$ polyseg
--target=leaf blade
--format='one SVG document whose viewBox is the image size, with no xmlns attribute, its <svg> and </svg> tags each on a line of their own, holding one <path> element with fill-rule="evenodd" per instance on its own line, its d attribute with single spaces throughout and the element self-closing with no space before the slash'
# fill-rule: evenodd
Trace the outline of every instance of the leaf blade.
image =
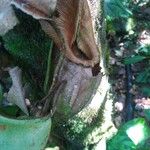
<svg viewBox="0 0 150 150">
<path fill-rule="evenodd" d="M 14 150 L 20 149 L 25 150 L 40 150 L 44 148 L 46 144 L 50 132 L 51 124 L 51 118 L 47 117 L 36 119 L 28 119 L 22 120 L 12 119 L 1 116 L 0 117 L 0 141 L 1 149 Z"/>
<path fill-rule="evenodd" d="M 132 64 L 137 63 L 147 58 L 144 56 L 138 55 L 136 56 L 135 56 L 127 58 L 124 60 L 124 64 L 129 65 L 127 64 Z"/>
</svg>

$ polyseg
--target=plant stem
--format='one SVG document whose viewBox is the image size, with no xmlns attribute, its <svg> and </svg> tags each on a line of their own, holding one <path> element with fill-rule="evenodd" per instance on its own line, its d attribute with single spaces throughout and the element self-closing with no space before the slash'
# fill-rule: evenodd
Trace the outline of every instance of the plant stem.
<svg viewBox="0 0 150 150">
<path fill-rule="evenodd" d="M 45 79 L 44 84 L 44 92 L 47 93 L 48 89 L 49 84 L 48 86 L 50 76 L 51 66 L 51 58 L 53 45 L 53 41 L 51 41 L 50 50 L 49 51 L 47 63 L 47 67 Z"/>
</svg>

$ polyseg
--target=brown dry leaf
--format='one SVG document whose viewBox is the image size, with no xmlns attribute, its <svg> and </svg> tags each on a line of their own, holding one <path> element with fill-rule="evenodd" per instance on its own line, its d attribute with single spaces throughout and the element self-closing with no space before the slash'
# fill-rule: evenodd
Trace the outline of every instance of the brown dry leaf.
<svg viewBox="0 0 150 150">
<path fill-rule="evenodd" d="M 144 105 L 150 105 L 150 99 L 148 98 L 149 99 L 143 98 L 141 99 L 136 99 L 135 101 L 136 103 L 140 103 Z"/>
<path fill-rule="evenodd" d="M 142 99 L 137 99 L 135 100 L 136 106 L 135 105 L 136 108 L 149 109 L 150 107 L 150 99 L 148 98 L 140 98 Z"/>
<path fill-rule="evenodd" d="M 15 67 L 9 70 L 9 72 L 10 76 L 12 80 L 12 86 L 9 91 L 7 95 L 7 100 L 12 103 L 17 105 L 22 111 L 28 115 L 29 115 L 25 101 L 25 91 L 22 85 L 22 74 L 21 69 L 18 68 L 20 67 Z"/>
<path fill-rule="evenodd" d="M 138 38 L 140 44 L 149 45 L 150 45 L 150 31 L 149 30 L 145 30 L 141 32 L 139 36 L 139 40 Z"/>
</svg>

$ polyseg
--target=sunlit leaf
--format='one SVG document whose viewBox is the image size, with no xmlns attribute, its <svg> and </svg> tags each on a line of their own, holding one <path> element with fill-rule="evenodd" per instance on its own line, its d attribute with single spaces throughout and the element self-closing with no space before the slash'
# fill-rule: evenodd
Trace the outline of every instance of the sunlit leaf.
<svg viewBox="0 0 150 150">
<path fill-rule="evenodd" d="M 130 31 L 130 33 L 135 26 L 135 23 L 133 19 L 134 18 L 128 18 L 126 26 L 126 31 Z M 134 34 L 134 31 L 133 32 Z"/>
<path fill-rule="evenodd" d="M 59 150 L 60 148 L 56 146 L 57 147 L 49 148 L 51 147 L 44 149 L 47 150 Z"/>
<path fill-rule="evenodd" d="M 149 138 L 150 138 L 150 129 L 145 119 L 141 118 L 136 118 L 138 119 L 135 119 L 126 123 L 125 125 L 121 127 L 116 135 L 107 143 L 108 149 L 109 150 L 137 150 L 137 146 L 141 144 L 141 143 Z M 144 150 L 143 148 L 142 150 Z"/>
<path fill-rule="evenodd" d="M 43 150 L 46 145 L 48 137 L 50 132 L 51 124 L 51 119 L 46 117 L 47 118 L 37 119 L 27 119 L 23 120 L 11 119 L 0 116 L 0 149 L 3 150 Z"/>
</svg>

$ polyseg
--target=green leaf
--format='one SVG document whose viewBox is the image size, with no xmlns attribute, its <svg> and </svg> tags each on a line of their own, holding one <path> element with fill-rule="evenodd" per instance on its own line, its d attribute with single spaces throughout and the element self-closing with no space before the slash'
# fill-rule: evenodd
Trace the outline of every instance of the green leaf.
<svg viewBox="0 0 150 150">
<path fill-rule="evenodd" d="M 137 119 L 132 120 L 128 122 L 120 128 L 117 134 L 107 143 L 108 149 L 106 150 L 137 150 L 138 145 L 142 144 L 141 143 L 149 138 L 150 138 L 150 129 L 148 125 L 145 120 L 146 119 L 141 118 L 137 118 Z M 141 149 L 144 150 L 144 147 Z"/>
<path fill-rule="evenodd" d="M 124 3 L 124 1 L 116 0 L 106 0 L 105 3 L 105 9 L 107 16 L 107 18 L 112 19 L 110 20 L 121 18 L 121 17 L 126 18 L 130 17 L 132 14 L 132 13 L 127 7 Z"/>
<path fill-rule="evenodd" d="M 0 117 L 0 149 L 5 150 L 43 150 L 46 145 L 50 131 L 51 125 L 51 118 L 45 117 L 46 118 L 36 119 L 28 119 L 22 120 L 12 119 L 1 116 Z"/>
<path fill-rule="evenodd" d="M 142 142 L 138 145 L 136 150 L 150 150 L 150 141 L 149 143 L 150 139 L 148 139 Z"/>
<path fill-rule="evenodd" d="M 36 70 L 37 72 L 43 74 L 43 71 L 45 74 L 47 56 L 49 51 L 51 41 L 50 39 L 44 32 L 41 28 L 41 27 L 38 21 L 35 20 L 31 17 L 19 11 L 16 12 L 16 13 L 20 23 L 16 26 L 15 26 L 13 30 L 11 30 L 2 37 L 4 41 L 5 47 L 14 58 L 18 65 L 22 66 L 28 69 L 34 69 L 34 71 Z"/>
<path fill-rule="evenodd" d="M 144 109 L 144 114 L 147 120 L 150 121 L 150 109 Z"/>
<path fill-rule="evenodd" d="M 140 73 L 138 75 L 136 78 L 136 82 L 141 83 L 146 83 L 150 82 L 149 80 L 150 78 L 150 68 L 148 68 L 146 69 Z"/>
<path fill-rule="evenodd" d="M 14 116 L 15 118 L 18 112 L 19 112 L 19 108 L 16 106 L 12 106 L 14 105 L 10 106 L 7 106 L 3 107 L 5 106 L 0 106 L 0 114 L 5 115 L 12 117 Z"/>
<path fill-rule="evenodd" d="M 138 48 L 138 52 L 141 53 L 145 54 L 145 56 L 149 57 L 150 55 L 150 46 L 148 45 L 143 45 Z"/>
<path fill-rule="evenodd" d="M 145 56 L 137 55 L 136 56 L 130 57 L 125 59 L 124 62 L 126 65 L 129 64 L 133 64 L 141 61 L 145 59 L 146 57 Z"/>
<path fill-rule="evenodd" d="M 149 97 L 150 97 L 150 87 L 144 87 L 146 86 L 142 87 L 142 90 L 143 94 Z"/>
<path fill-rule="evenodd" d="M 133 31 L 131 30 L 135 27 L 135 23 L 133 18 L 128 18 L 127 21 L 126 27 L 126 31 Z"/>
<path fill-rule="evenodd" d="M 17 10 L 16 12 L 15 12 L 20 23 L 2 37 L 3 39 L 5 48 L 6 48 L 13 59 L 15 61 L 12 63 L 19 67 L 23 70 L 23 83 L 30 83 L 32 88 L 31 91 L 31 97 L 32 97 L 31 101 L 43 98 L 45 94 L 42 90 L 43 85 L 46 72 L 47 57 L 48 55 L 51 43 L 51 40 L 48 35 L 45 34 L 40 25 L 38 21 L 27 15 Z M 53 75 L 53 65 L 51 62 L 51 68 L 50 77 L 48 78 L 52 79 Z"/>
</svg>

